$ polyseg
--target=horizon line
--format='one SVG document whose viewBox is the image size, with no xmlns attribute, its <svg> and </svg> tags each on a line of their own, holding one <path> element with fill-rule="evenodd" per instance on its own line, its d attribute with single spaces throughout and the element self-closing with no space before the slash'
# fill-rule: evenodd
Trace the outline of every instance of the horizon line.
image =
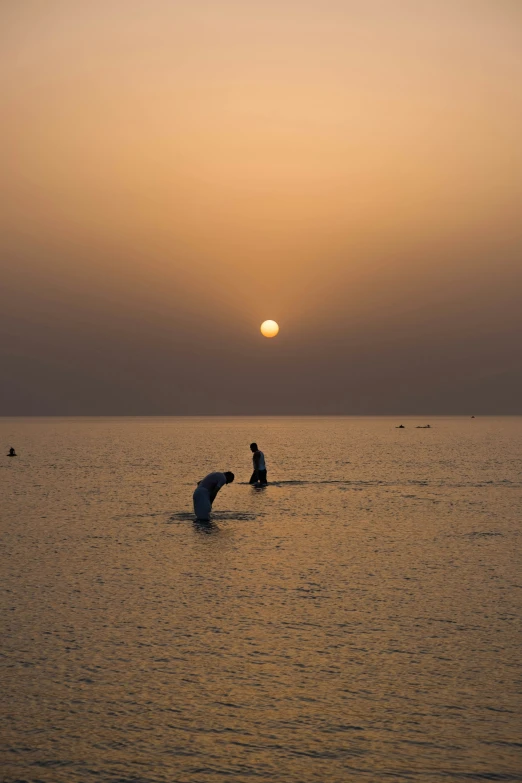
<svg viewBox="0 0 522 783">
<path fill-rule="evenodd" d="M 155 414 L 141 413 L 127 414 L 123 413 L 77 414 L 60 414 L 56 413 L 48 414 L 0 414 L 0 420 L 5 419 L 40 418 L 88 418 L 92 419 L 115 418 L 244 418 L 372 418 L 468 418 L 521 417 L 522 412 L 505 412 L 503 413 L 478 413 L 474 414 L 464 413 L 294 413 L 274 413 L 260 414 L 240 413 L 236 414 L 226 413 L 221 414 L 215 413 L 169 413 Z"/>
</svg>

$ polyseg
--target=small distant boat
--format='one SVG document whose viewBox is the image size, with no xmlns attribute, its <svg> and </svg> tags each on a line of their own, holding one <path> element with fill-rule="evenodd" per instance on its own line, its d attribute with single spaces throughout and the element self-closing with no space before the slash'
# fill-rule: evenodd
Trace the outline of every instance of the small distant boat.
<svg viewBox="0 0 522 783">
<path fill-rule="evenodd" d="M 400 425 L 395 428 L 401 429 L 405 428 L 405 426 L 401 424 L 402 425 Z"/>
<path fill-rule="evenodd" d="M 427 424 L 429 425 L 417 425 L 416 428 L 421 429 L 431 428 L 431 425 Z"/>
</svg>

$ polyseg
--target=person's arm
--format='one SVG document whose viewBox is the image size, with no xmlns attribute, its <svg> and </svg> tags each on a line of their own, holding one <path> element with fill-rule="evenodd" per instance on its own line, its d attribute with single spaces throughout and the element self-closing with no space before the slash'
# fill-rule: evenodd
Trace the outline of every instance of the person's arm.
<svg viewBox="0 0 522 783">
<path fill-rule="evenodd" d="M 221 481 L 216 481 L 214 485 L 210 491 L 209 489 L 209 492 L 211 504 L 213 503 L 218 493 L 222 486 L 224 486 L 225 482 L 221 483 L 219 482 Z"/>
</svg>

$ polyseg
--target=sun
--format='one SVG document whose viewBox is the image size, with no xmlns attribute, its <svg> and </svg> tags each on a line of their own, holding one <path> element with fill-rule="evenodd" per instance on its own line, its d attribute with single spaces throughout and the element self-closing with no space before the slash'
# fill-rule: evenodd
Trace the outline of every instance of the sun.
<svg viewBox="0 0 522 783">
<path fill-rule="evenodd" d="M 265 320 L 261 325 L 260 330 L 263 335 L 268 338 L 274 337 L 278 334 L 279 330 L 279 325 L 275 321 L 271 320 Z"/>
</svg>

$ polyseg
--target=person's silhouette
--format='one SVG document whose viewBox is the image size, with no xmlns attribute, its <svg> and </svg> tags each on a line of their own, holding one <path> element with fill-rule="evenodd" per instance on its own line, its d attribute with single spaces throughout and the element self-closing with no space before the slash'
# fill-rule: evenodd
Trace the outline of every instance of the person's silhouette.
<svg viewBox="0 0 522 783">
<path fill-rule="evenodd" d="M 199 482 L 193 494 L 194 511 L 198 521 L 209 521 L 212 505 L 219 491 L 224 485 L 234 482 L 234 473 L 227 471 L 225 472 L 214 472 L 209 474 Z"/>
<path fill-rule="evenodd" d="M 249 484 L 254 484 L 267 485 L 267 471 L 263 452 L 258 449 L 258 444 L 254 442 L 250 444 L 250 449 L 253 454 L 253 472 L 249 482 Z"/>
<path fill-rule="evenodd" d="M 14 448 L 12 447 L 11 447 L 7 456 L 12 457 L 18 456 L 17 455 Z"/>
</svg>

